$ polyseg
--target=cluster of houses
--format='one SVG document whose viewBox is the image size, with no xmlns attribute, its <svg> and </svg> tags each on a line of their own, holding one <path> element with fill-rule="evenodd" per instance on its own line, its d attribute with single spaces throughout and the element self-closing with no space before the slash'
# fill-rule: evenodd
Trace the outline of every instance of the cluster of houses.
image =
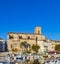
<svg viewBox="0 0 60 64">
<path fill-rule="evenodd" d="M 0 52 L 4 52 L 8 51 L 11 52 L 13 48 L 14 49 L 18 49 L 18 51 L 22 51 L 21 46 L 20 47 L 21 42 L 22 42 L 26 41 L 29 45 L 30 44 L 31 47 L 34 43 L 35 46 L 36 42 L 38 43 L 36 44 L 40 46 L 39 53 L 41 52 L 45 53 L 46 51 L 50 52 L 49 51 L 53 52 L 51 51 L 55 51 L 55 46 L 58 44 L 60 44 L 60 41 L 56 41 L 47 39 L 42 33 L 41 31 L 41 27 L 40 26 L 36 26 L 34 30 L 34 33 L 23 33 L 9 32 L 7 35 L 7 41 L 4 41 L 4 40 L 0 38 Z"/>
</svg>

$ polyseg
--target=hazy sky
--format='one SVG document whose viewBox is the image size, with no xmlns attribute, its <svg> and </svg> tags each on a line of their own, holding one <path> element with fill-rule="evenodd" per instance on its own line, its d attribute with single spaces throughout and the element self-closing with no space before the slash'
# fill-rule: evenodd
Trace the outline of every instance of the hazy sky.
<svg viewBox="0 0 60 64">
<path fill-rule="evenodd" d="M 56 40 L 60 40 L 60 0 L 0 0 L 0 37 L 4 38 L 2 39 L 7 39 L 7 33 L 10 32 L 25 32 L 30 33 L 28 32 L 33 33 L 34 31 L 34 27 L 38 25 L 42 27 L 42 34 L 46 36 L 48 39 Z"/>
</svg>

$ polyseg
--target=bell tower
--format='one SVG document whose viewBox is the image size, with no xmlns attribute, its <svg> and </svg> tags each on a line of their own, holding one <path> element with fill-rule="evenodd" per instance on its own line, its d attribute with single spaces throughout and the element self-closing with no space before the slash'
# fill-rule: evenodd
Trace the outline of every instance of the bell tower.
<svg viewBox="0 0 60 64">
<path fill-rule="evenodd" d="M 34 34 L 41 34 L 41 27 L 40 26 L 36 26 L 34 30 Z"/>
</svg>

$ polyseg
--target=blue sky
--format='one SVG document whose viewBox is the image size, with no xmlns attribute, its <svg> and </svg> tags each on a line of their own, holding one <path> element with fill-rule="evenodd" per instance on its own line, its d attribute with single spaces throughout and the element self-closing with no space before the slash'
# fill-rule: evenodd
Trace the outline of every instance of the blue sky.
<svg viewBox="0 0 60 64">
<path fill-rule="evenodd" d="M 2 39 L 7 39 L 7 33 L 10 32 L 26 32 L 29 33 L 27 32 L 32 33 L 34 32 L 34 27 L 38 25 L 42 27 L 42 34 L 44 35 L 49 39 L 56 40 L 60 40 L 60 0 L 0 0 L 0 37 L 4 38 Z"/>
</svg>

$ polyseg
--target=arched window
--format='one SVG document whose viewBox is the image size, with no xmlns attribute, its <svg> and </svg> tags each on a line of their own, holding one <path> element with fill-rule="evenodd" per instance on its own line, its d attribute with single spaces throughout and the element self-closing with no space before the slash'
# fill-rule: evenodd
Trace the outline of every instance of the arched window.
<svg viewBox="0 0 60 64">
<path fill-rule="evenodd" d="M 9 39 L 13 39 L 13 35 L 9 35 Z"/>
<path fill-rule="evenodd" d="M 22 39 L 22 36 L 19 36 L 19 39 Z"/>
<path fill-rule="evenodd" d="M 30 39 L 30 36 L 28 36 L 28 39 Z"/>
<path fill-rule="evenodd" d="M 38 31 L 38 34 L 40 34 L 40 31 Z"/>
<path fill-rule="evenodd" d="M 12 45 L 11 43 L 11 47 L 12 49 Z"/>
</svg>

